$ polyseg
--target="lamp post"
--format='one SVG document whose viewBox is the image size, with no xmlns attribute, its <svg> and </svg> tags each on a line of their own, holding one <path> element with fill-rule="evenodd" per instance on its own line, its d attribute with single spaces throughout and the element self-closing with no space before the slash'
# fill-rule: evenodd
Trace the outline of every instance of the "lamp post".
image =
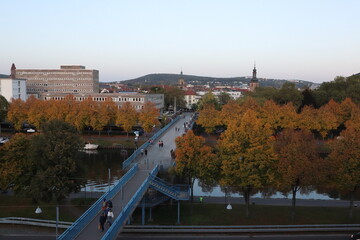
<svg viewBox="0 0 360 240">
<path fill-rule="evenodd" d="M 42 209 L 38 206 L 35 211 L 36 214 L 38 214 L 42 213 Z"/>
</svg>

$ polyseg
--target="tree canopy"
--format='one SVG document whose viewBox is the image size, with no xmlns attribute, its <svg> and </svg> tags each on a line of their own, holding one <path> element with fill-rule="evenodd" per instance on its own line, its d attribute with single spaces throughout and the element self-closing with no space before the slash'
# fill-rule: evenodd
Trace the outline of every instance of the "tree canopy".
<svg viewBox="0 0 360 240">
<path fill-rule="evenodd" d="M 1 160 L 1 165 L 0 172 L 8 171 L 6 177 L 7 182 L 1 183 L 5 185 L 11 181 L 14 183 L 14 188 L 15 192 L 31 197 L 35 201 L 50 201 L 55 198 L 58 202 L 65 198 L 70 193 L 79 191 L 81 186 L 85 184 L 84 173 L 82 166 L 77 157 L 80 148 L 83 144 L 74 127 L 59 120 L 52 120 L 42 125 L 42 134 L 38 134 L 27 137 L 21 134 L 14 137 L 4 146 L 5 150 Z"/>
</svg>

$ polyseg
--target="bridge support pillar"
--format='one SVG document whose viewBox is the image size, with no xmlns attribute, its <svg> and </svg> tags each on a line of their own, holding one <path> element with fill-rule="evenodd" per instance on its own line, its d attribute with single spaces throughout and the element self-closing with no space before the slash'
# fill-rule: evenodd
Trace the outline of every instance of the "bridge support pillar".
<svg viewBox="0 0 360 240">
<path fill-rule="evenodd" d="M 152 216 L 152 207 L 149 207 L 149 217 L 148 221 L 151 222 L 153 221 Z"/>
<path fill-rule="evenodd" d="M 180 224 L 180 200 L 178 200 L 178 215 L 177 224 Z"/>
<path fill-rule="evenodd" d="M 145 225 L 145 197 L 143 197 L 142 202 L 142 225 Z"/>
</svg>

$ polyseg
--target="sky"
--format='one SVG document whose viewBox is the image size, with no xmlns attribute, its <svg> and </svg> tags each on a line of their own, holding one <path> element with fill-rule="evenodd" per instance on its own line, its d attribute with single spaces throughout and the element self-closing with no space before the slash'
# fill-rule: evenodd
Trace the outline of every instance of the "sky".
<svg viewBox="0 0 360 240">
<path fill-rule="evenodd" d="M 100 73 L 100 81 L 105 82 L 126 80 L 152 73 L 180 73 L 181 68 L 185 75 L 192 75 L 218 77 L 228 77 L 251 76 L 255 61 L 259 78 L 296 79 L 317 82 L 331 81 L 337 76 L 348 76 L 360 72 L 360 1 L 356 0 L 162 0 L 65 0 L 58 1 L 37 0 L 0 0 L 0 74 L 9 74 L 12 62 L 20 69 L 57 69 L 64 64 L 84 65 L 88 69 L 97 69 Z"/>
</svg>

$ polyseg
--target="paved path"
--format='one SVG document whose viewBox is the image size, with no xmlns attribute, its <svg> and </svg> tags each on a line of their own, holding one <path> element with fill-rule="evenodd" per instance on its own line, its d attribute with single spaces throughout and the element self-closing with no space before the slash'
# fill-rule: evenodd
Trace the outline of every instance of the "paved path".
<svg viewBox="0 0 360 240">
<path fill-rule="evenodd" d="M 161 135 L 158 140 L 163 140 L 164 146 L 159 148 L 158 142 L 154 142 L 153 145 L 147 148 L 148 152 L 147 156 L 138 156 L 134 161 L 139 163 L 139 170 L 124 186 L 122 196 L 121 191 L 112 199 L 113 205 L 113 211 L 116 218 L 121 211 L 127 204 L 134 194 L 145 180 L 150 172 L 157 164 L 161 165 L 164 170 L 168 169 L 173 164 L 170 153 L 171 149 L 175 149 L 175 138 L 183 134 L 184 132 L 184 124 L 186 121 L 190 121 L 191 114 L 185 112 L 184 117 L 181 118 L 162 135 Z M 99 213 L 92 221 L 92 222 L 85 227 L 76 239 L 78 240 L 101 239 L 104 233 L 99 230 L 98 229 L 99 218 L 101 213 L 101 209 L 99 209 Z M 180 131 L 175 131 L 175 128 L 180 128 Z M 105 231 L 109 228 L 106 224 Z"/>
</svg>

